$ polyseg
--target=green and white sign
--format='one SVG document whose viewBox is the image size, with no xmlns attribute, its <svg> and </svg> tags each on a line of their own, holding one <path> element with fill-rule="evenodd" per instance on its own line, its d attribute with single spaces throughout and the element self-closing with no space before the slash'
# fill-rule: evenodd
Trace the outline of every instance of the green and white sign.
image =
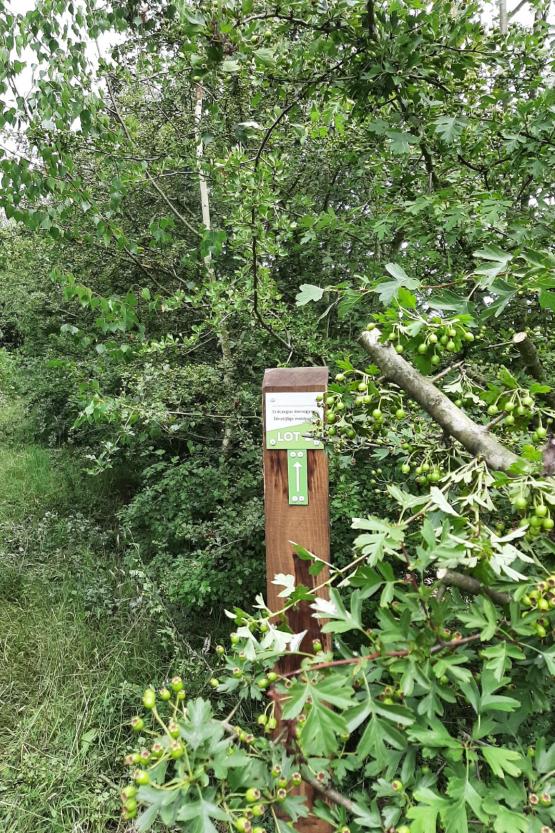
<svg viewBox="0 0 555 833">
<path fill-rule="evenodd" d="M 323 443 L 314 436 L 316 430 L 315 419 L 323 420 L 323 405 L 316 400 L 317 392 L 295 392 L 271 392 L 266 394 L 266 449 L 292 449 L 296 450 L 323 449 Z"/>
<path fill-rule="evenodd" d="M 290 505 L 308 505 L 308 483 L 307 460 L 307 450 L 287 450 L 288 468 L 288 492 Z"/>
</svg>

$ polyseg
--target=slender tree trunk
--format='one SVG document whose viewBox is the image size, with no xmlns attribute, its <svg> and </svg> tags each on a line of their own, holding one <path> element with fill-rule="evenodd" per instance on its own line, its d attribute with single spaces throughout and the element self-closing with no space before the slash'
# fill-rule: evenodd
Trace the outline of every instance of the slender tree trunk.
<svg viewBox="0 0 555 833">
<path fill-rule="evenodd" d="M 196 100 L 194 116 L 196 135 L 196 155 L 199 180 L 202 220 L 205 230 L 210 231 L 211 227 L 210 198 L 208 184 L 203 166 L 204 147 L 202 137 L 202 121 L 204 90 L 200 83 L 196 91 Z M 217 325 L 218 329 L 217 334 L 223 359 L 223 378 L 224 386 L 231 397 L 232 394 L 232 378 L 233 362 L 229 330 L 225 321 L 219 310 L 216 310 Z M 217 280 L 210 251 L 204 258 L 208 278 L 215 291 Z M 222 443 L 222 449 L 225 455 L 230 451 L 232 432 L 228 419 L 224 427 Z"/>
<path fill-rule="evenodd" d="M 506 35 L 508 31 L 508 19 L 507 0 L 499 0 L 499 22 L 500 30 L 501 34 Z"/>
</svg>

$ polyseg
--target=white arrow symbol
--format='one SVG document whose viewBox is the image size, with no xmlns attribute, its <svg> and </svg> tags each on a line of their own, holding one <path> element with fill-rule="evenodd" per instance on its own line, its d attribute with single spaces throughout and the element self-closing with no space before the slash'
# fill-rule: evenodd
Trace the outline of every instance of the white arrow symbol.
<svg viewBox="0 0 555 833">
<path fill-rule="evenodd" d="M 300 471 L 302 467 L 300 463 L 299 462 L 295 463 L 294 462 L 294 467 L 296 470 L 296 490 L 298 494 L 300 491 Z"/>
</svg>

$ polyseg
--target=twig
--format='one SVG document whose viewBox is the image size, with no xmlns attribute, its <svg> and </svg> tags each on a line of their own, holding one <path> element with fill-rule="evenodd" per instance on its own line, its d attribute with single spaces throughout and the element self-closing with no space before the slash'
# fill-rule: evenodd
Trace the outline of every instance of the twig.
<svg viewBox="0 0 555 833">
<path fill-rule="evenodd" d="M 358 657 L 354 657 L 338 660 L 333 660 L 316 664 L 307 668 L 302 668 L 281 674 L 281 678 L 287 678 L 297 676 L 301 674 L 325 669 L 333 667 L 358 664 L 368 661 L 373 661 L 380 658 L 386 659 L 391 658 L 405 657 L 412 653 L 412 649 L 401 649 L 396 651 L 391 651 L 383 653 L 380 651 Z M 473 642 L 481 638 L 481 634 L 473 634 L 473 635 L 459 639 L 448 641 L 450 642 L 441 641 L 437 642 L 430 650 L 431 655 L 435 654 L 443 650 L 453 650 L 459 647 Z"/>
<path fill-rule="evenodd" d="M 469 576 L 447 569 L 441 569 L 437 571 L 437 577 L 445 586 L 454 586 L 472 595 L 486 595 L 493 601 L 504 606 L 509 604 L 511 600 L 511 595 L 493 589 L 482 584 L 477 580 Z"/>
<path fill-rule="evenodd" d="M 360 813 L 357 809 L 356 804 L 333 788 L 327 784 L 323 784 L 305 771 L 302 774 L 304 781 L 314 788 L 314 790 L 333 802 L 338 805 L 343 807 L 352 815 L 356 817 Z"/>
</svg>

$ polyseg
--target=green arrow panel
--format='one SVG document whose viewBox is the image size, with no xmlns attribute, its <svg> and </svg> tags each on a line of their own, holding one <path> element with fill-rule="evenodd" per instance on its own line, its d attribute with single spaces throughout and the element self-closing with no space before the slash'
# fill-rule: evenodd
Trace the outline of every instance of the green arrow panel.
<svg viewBox="0 0 555 833">
<path fill-rule="evenodd" d="M 295 450 L 287 449 L 288 471 L 288 483 L 289 505 L 299 506 L 308 505 L 308 485 L 307 462 L 307 450 Z"/>
</svg>

